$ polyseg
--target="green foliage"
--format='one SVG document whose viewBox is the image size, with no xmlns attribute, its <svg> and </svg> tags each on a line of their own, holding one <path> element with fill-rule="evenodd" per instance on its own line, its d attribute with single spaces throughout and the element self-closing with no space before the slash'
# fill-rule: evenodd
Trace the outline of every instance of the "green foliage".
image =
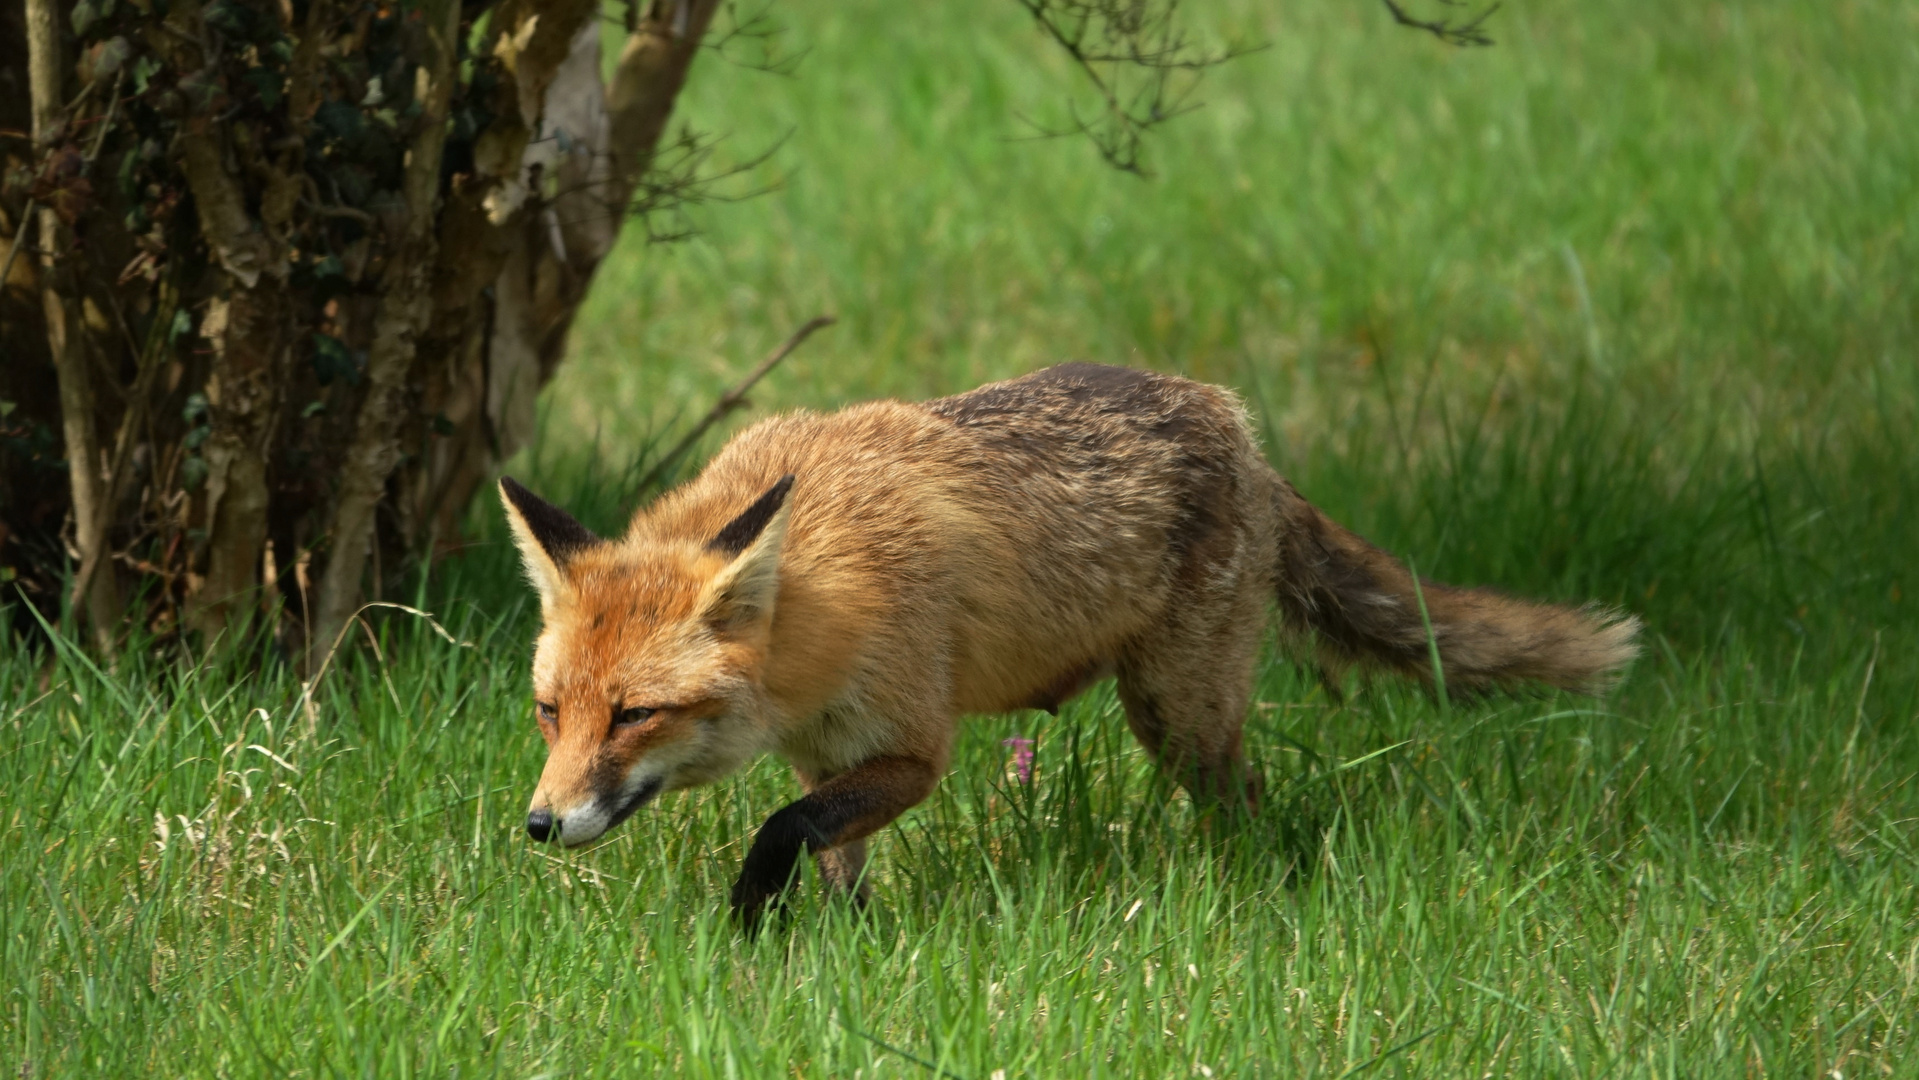
<svg viewBox="0 0 1919 1080">
<path fill-rule="evenodd" d="M 495 510 L 482 507 L 471 548 L 415 596 L 460 642 L 396 612 L 305 698 L 291 673 L 134 647 L 106 674 L 63 642 L 49 655 L 0 644 L 0 971 L 0 1066 L 40 1075 L 1074 1076 L 1913 1075 L 1919 1072 L 1919 638 L 1911 611 L 1919 376 L 1909 283 L 1919 262 L 1919 145 L 1910 12 L 1889 3 L 1671 9 L 1642 2 L 1501 9 L 1493 49 L 1460 53 L 1391 29 L 1367 6 L 1313 2 L 1207 7 L 1222 38 L 1267 37 L 1275 47 L 1208 76 L 1201 111 L 1155 133 L 1156 184 L 1097 172 L 1081 143 L 1008 144 L 1017 112 L 1072 84 L 1012 8 L 981 20 L 977 7 L 783 9 L 809 58 L 785 81 L 707 63 L 695 71 L 695 118 L 749 148 L 790 129 L 783 187 L 753 202 L 690 211 L 706 235 L 670 251 L 629 246 L 576 331 L 577 354 L 548 395 L 544 443 L 512 470 L 604 532 L 619 527 L 656 438 L 698 413 L 759 352 L 819 308 L 843 319 L 762 384 L 761 406 L 944 392 L 1069 356 L 1153 364 L 1235 384 L 1265 423 L 1275 459 L 1313 500 L 1439 578 L 1626 605 L 1649 622 L 1649 651 L 1613 699 L 1511 698 L 1444 710 L 1404 686 L 1326 688 L 1278 658 L 1263 671 L 1247 741 L 1275 796 L 1247 827 L 1207 819 L 1152 773 L 1103 687 L 1064 711 L 974 721 L 938 794 L 875 841 L 876 910 L 863 920 L 806 892 L 788 932 L 744 943 L 724 918 L 723 897 L 753 827 L 797 790 L 774 761 L 710 789 L 668 797 L 589 852 L 553 853 L 526 844 L 520 818 L 544 751 L 530 718 L 526 648 L 536 617 Z M 1036 738 L 1034 783 L 1020 785 L 1002 739 Z"/>
</svg>

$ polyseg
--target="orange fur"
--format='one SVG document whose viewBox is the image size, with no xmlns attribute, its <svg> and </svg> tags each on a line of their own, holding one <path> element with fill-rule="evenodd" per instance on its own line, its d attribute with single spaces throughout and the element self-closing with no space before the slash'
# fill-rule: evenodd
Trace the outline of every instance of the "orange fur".
<svg viewBox="0 0 1919 1080">
<path fill-rule="evenodd" d="M 1130 725 L 1147 749 L 1197 794 L 1257 796 L 1239 741 L 1260 641 L 1274 600 L 1295 637 L 1315 639 L 1324 662 L 1358 661 L 1429 678 L 1428 617 L 1450 687 L 1468 691 L 1529 679 L 1580 690 L 1599 687 L 1633 655 L 1634 620 L 1413 581 L 1397 561 L 1324 517 L 1267 465 L 1231 392 L 1173 377 L 1088 365 L 1068 365 L 928 403 L 873 402 L 827 415 L 794 412 L 743 431 L 693 480 L 639 513 L 621 538 L 598 542 L 559 511 L 504 480 L 507 508 L 546 617 L 533 668 L 537 700 L 558 710 L 546 733 L 552 749 L 532 805 L 565 843 L 590 841 L 655 792 L 713 781 L 767 751 L 791 761 L 810 792 L 763 828 L 734 899 L 749 915 L 778 890 L 784 849 L 838 852 L 835 878 L 856 880 L 863 837 L 925 796 L 945 767 L 960 716 L 1030 707 L 1054 708 L 1096 679 L 1116 673 Z M 623 709 L 655 710 L 639 722 L 616 724 Z"/>
</svg>

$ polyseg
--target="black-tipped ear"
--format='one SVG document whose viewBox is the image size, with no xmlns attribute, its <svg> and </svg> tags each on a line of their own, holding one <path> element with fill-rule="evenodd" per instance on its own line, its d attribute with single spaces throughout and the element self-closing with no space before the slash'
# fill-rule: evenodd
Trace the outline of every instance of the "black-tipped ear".
<svg viewBox="0 0 1919 1080">
<path fill-rule="evenodd" d="M 708 550 L 736 558 L 755 541 L 784 504 L 795 478 L 788 473 L 775 483 L 752 504 L 722 529 L 706 546 Z"/>
<path fill-rule="evenodd" d="M 528 535 L 556 566 L 562 566 L 577 553 L 601 543 L 601 539 L 560 508 L 541 499 L 510 477 L 502 476 L 499 483 L 503 498 L 518 518 L 517 524 L 523 525 Z"/>
</svg>

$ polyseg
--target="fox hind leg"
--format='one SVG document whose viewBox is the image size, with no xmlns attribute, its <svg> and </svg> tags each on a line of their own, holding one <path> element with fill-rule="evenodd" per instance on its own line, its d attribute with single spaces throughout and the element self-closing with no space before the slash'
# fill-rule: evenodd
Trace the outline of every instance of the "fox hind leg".
<svg viewBox="0 0 1919 1080">
<path fill-rule="evenodd" d="M 1266 585 L 1246 582 L 1247 587 L 1213 592 L 1210 596 L 1189 597 L 1123 652 L 1118 664 L 1117 688 L 1132 732 L 1166 772 L 1199 800 L 1226 802 L 1241 800 L 1252 811 L 1258 808 L 1262 781 L 1244 757 L 1242 733 L 1266 619 Z"/>
</svg>

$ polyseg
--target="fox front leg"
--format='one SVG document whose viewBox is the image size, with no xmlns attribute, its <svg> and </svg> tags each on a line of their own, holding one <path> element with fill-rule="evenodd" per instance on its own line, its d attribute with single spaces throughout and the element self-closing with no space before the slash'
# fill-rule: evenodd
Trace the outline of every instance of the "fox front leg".
<svg viewBox="0 0 1919 1080">
<path fill-rule="evenodd" d="M 913 757 L 891 756 L 872 759 L 836 776 L 772 815 L 759 829 L 731 893 L 732 910 L 749 933 L 756 930 L 765 911 L 790 886 L 801 855 L 824 852 L 865 838 L 929 795 L 939 778 L 933 763 Z"/>
</svg>

